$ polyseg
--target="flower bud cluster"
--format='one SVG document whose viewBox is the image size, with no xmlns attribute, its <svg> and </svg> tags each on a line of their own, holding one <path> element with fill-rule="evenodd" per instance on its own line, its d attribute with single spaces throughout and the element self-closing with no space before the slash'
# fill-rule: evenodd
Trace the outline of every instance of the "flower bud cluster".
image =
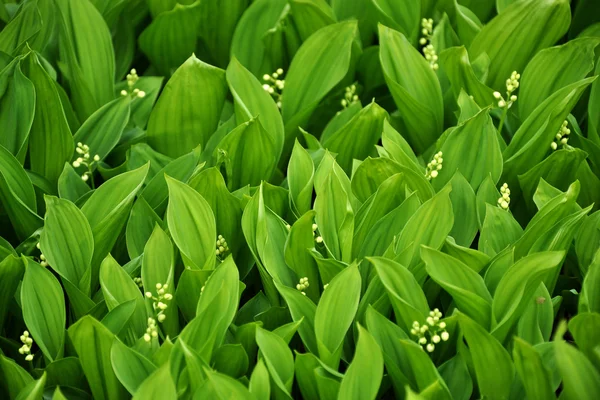
<svg viewBox="0 0 600 400">
<path fill-rule="evenodd" d="M 136 69 L 131 69 L 130 73 L 127 76 L 127 80 L 128 90 L 123 90 L 119 93 L 123 96 L 126 96 L 131 95 L 129 96 L 141 98 L 145 97 L 146 93 L 134 87 L 139 79 Z"/>
<path fill-rule="evenodd" d="M 80 156 L 74 161 L 73 161 L 72 165 L 74 168 L 78 168 L 82 166 L 86 167 L 88 169 L 81 175 L 81 179 L 85 182 L 92 176 L 92 168 L 94 164 L 100 162 L 100 156 L 97 154 L 91 157 L 90 153 L 90 149 L 88 145 L 78 142 L 77 144 L 76 151 Z"/>
<path fill-rule="evenodd" d="M 568 127 L 568 121 L 565 120 L 562 124 L 560 129 L 558 133 L 555 135 L 555 139 L 551 144 L 551 149 L 553 150 L 557 150 L 559 146 L 559 144 L 565 146 L 567 145 L 569 136 L 571 132 L 571 131 Z"/>
<path fill-rule="evenodd" d="M 163 322 L 166 318 L 164 312 L 168 307 L 167 303 L 173 298 L 172 294 L 167 292 L 169 286 L 165 283 L 166 284 L 157 283 L 156 286 L 157 296 L 154 296 L 149 290 L 145 294 L 146 298 L 153 300 L 153 308 L 157 315 L 158 322 Z"/>
<path fill-rule="evenodd" d="M 308 278 L 307 277 L 303 277 L 303 279 L 302 277 L 297 285 L 296 284 L 296 289 L 300 291 L 303 295 L 306 295 L 306 293 L 304 292 L 309 286 Z"/>
<path fill-rule="evenodd" d="M 439 152 L 435 154 L 432 161 L 427 164 L 426 172 L 424 177 L 428 180 L 435 179 L 438 175 L 439 172 L 442 168 L 443 158 L 443 154 L 440 150 Z"/>
<path fill-rule="evenodd" d="M 504 183 L 502 187 L 500 188 L 501 196 L 498 200 L 498 206 L 505 210 L 508 210 L 510 203 L 510 190 L 507 183 Z"/>
<path fill-rule="evenodd" d="M 48 265 L 47 259 L 46 258 L 44 254 L 40 252 L 40 256 L 39 257 L 40 261 L 40 265 L 43 267 L 47 267 Z M 39 241 L 36 245 L 36 247 L 38 250 L 42 250 L 41 249 Z"/>
<path fill-rule="evenodd" d="M 158 336 L 158 332 L 155 319 L 151 318 L 148 318 L 147 330 L 143 337 L 146 342 L 151 342 L 152 338 L 156 338 Z"/>
<path fill-rule="evenodd" d="M 426 320 L 426 324 L 420 325 L 418 321 L 414 321 L 411 331 L 410 331 L 412 335 L 417 337 L 417 342 L 429 352 L 433 352 L 435 349 L 435 345 L 443 341 L 447 341 L 449 338 L 449 334 L 446 330 L 446 323 L 439 320 L 442 318 L 442 314 L 437 308 L 430 312 Z"/>
<path fill-rule="evenodd" d="M 517 96 L 512 93 L 519 88 L 519 80 L 521 76 L 517 71 L 513 71 L 510 77 L 506 81 L 506 100 L 500 92 L 495 91 L 493 94 L 494 98 L 498 101 L 498 107 L 508 109 L 512 107 L 513 103 L 517 101 Z"/>
<path fill-rule="evenodd" d="M 26 329 L 20 337 L 20 339 L 23 344 L 24 345 L 18 349 L 20 350 L 18 350 L 20 354 L 25 355 L 25 360 L 28 361 L 32 361 L 34 356 L 31 353 L 31 348 L 33 343 L 33 339 L 30 336 L 29 332 Z"/>
<path fill-rule="evenodd" d="M 281 101 L 282 97 L 282 92 L 284 88 L 285 84 L 285 80 L 280 78 L 284 77 L 283 76 L 284 72 L 282 68 L 278 68 L 275 72 L 270 75 L 265 73 L 262 80 L 266 82 L 263 85 L 263 89 L 267 92 L 272 95 L 276 102 L 279 109 L 282 105 Z"/>
<path fill-rule="evenodd" d="M 423 36 L 420 38 L 419 43 L 423 46 L 422 49 L 424 55 L 426 59 L 429 63 L 431 68 L 436 72 L 439 68 L 438 62 L 438 57 L 434 47 L 431 41 L 433 33 L 433 19 L 423 18 L 421 22 L 422 28 L 421 32 Z"/>
<path fill-rule="evenodd" d="M 143 287 L 143 283 L 141 277 L 134 277 L 133 280 L 139 288 L 142 288 Z"/>
<path fill-rule="evenodd" d="M 357 94 L 356 93 L 357 88 L 355 84 L 352 84 L 352 85 L 345 88 L 345 92 L 344 99 L 341 100 L 341 104 L 344 109 L 348 107 L 357 102 L 358 102 L 359 98 Z"/>
<path fill-rule="evenodd" d="M 323 239 L 322 236 L 318 235 L 317 231 L 318 227 L 317 224 L 312 224 L 312 229 L 313 237 L 315 237 L 315 242 L 319 244 L 323 243 Z"/>
<path fill-rule="evenodd" d="M 224 257 L 225 255 L 229 250 L 228 244 L 227 243 L 225 239 L 222 235 L 218 235 L 218 237 L 216 241 L 216 255 L 219 256 Z"/>
</svg>

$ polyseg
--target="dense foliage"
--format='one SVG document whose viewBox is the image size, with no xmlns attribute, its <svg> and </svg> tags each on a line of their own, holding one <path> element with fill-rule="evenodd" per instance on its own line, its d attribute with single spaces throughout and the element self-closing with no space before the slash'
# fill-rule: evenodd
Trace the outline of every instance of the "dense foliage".
<svg viewBox="0 0 600 400">
<path fill-rule="evenodd" d="M 536 399 L 593 400 L 600 396 L 600 86 L 600 3 L 589 0 L 0 0 L 0 397 L 4 399 L 341 399 Z"/>
</svg>

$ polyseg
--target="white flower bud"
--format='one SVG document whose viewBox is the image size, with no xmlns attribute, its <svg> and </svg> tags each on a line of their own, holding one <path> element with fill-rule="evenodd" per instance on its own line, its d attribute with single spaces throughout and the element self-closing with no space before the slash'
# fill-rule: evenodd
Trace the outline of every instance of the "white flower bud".
<svg viewBox="0 0 600 400">
<path fill-rule="evenodd" d="M 127 96 L 128 94 L 129 93 L 125 90 L 121 90 L 121 93 L 120 91 L 121 96 Z"/>
<path fill-rule="evenodd" d="M 445 331 L 441 333 L 441 337 L 442 341 L 447 341 L 449 338 L 449 333 Z"/>
<path fill-rule="evenodd" d="M 145 292 L 146 299 L 147 298 L 152 298 L 152 293 L 149 291 Z"/>
<path fill-rule="evenodd" d="M 25 359 L 27 361 L 32 361 L 34 357 L 32 356 L 34 355 L 30 354 L 26 356 Z"/>
<path fill-rule="evenodd" d="M 441 339 L 439 335 L 435 334 L 432 338 L 433 343 L 437 344 L 438 343 L 439 343 Z"/>
<path fill-rule="evenodd" d="M 432 352 L 435 350 L 435 345 L 431 343 L 426 346 L 426 350 L 431 353 Z"/>
<path fill-rule="evenodd" d="M 500 98 L 501 100 L 502 96 L 500 92 L 496 91 L 494 91 L 493 94 L 494 97 L 499 100 Z"/>
<path fill-rule="evenodd" d="M 85 174 L 81 177 L 84 182 L 86 182 L 89 178 L 87 174 Z"/>
<path fill-rule="evenodd" d="M 165 314 L 161 314 L 157 316 L 158 320 L 158 321 L 162 323 L 166 319 L 166 315 Z"/>
<path fill-rule="evenodd" d="M 321 243 L 323 243 L 323 238 L 320 236 L 319 235 L 316 239 L 316 242 L 320 244 Z"/>
<path fill-rule="evenodd" d="M 146 342 L 150 342 L 151 340 L 151 336 L 147 333 L 145 333 L 143 337 Z"/>
</svg>

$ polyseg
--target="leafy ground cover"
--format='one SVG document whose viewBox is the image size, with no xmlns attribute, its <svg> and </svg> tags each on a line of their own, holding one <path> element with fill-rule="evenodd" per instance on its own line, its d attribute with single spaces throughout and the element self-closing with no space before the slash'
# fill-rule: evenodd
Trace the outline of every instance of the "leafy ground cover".
<svg viewBox="0 0 600 400">
<path fill-rule="evenodd" d="M 597 399 L 600 393 L 600 85 L 599 81 L 600 4 L 591 0 L 0 0 L 0 397 L 8 399 L 293 399 Z"/>
</svg>

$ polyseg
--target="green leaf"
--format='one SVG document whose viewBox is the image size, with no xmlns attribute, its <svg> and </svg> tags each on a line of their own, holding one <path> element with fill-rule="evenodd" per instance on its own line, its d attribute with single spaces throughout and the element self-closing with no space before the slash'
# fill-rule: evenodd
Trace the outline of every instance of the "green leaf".
<svg viewBox="0 0 600 400">
<path fill-rule="evenodd" d="M 249 387 L 249 391 L 254 395 L 257 400 L 269 400 L 271 391 L 270 384 L 270 376 L 263 360 L 259 359 L 254 369 L 250 378 Z"/>
<path fill-rule="evenodd" d="M 238 124 L 257 118 L 264 130 L 270 136 L 273 147 L 273 155 L 275 163 L 279 160 L 283 147 L 285 136 L 283 123 L 280 112 L 271 95 L 264 90 L 258 79 L 235 58 L 233 58 L 228 67 L 226 73 L 227 80 L 234 99 L 234 105 L 236 120 Z"/>
<path fill-rule="evenodd" d="M 491 175 L 493 182 L 497 183 L 502 173 L 502 155 L 495 128 L 489 113 L 489 109 L 485 109 L 453 130 L 446 138 L 441 148 L 444 157 L 443 168 L 432 182 L 434 188 L 440 188 L 447 182 L 451 180 L 456 170 L 460 171 L 476 192 L 484 180 Z"/>
<path fill-rule="evenodd" d="M 276 334 L 257 327 L 256 332 L 256 341 L 261 351 L 270 374 L 275 383 L 280 390 L 289 395 L 291 394 L 292 385 L 294 376 L 294 361 L 292 353 L 288 346 L 283 339 Z"/>
<path fill-rule="evenodd" d="M 3 385 L 10 397 L 11 398 L 16 398 L 21 390 L 34 381 L 27 371 L 17 364 L 16 362 L 0 353 L 0 372 L 3 377 Z"/>
<path fill-rule="evenodd" d="M 258 186 L 263 179 L 269 180 L 277 163 L 278 157 L 273 138 L 264 129 L 258 118 L 252 118 L 248 122 L 244 122 L 224 137 L 219 143 L 213 154 L 215 158 L 221 155 L 225 160 L 225 166 L 227 173 L 228 188 L 236 190 L 247 185 L 252 186 Z"/>
<path fill-rule="evenodd" d="M 182 64 L 196 50 L 199 22 L 201 15 L 201 2 L 194 2 L 190 5 L 178 4 L 174 2 L 174 8 L 170 8 L 159 14 L 144 30 L 139 37 L 139 45 L 142 52 L 146 54 L 151 63 L 162 74 L 167 76 L 171 74 L 172 70 Z"/>
<path fill-rule="evenodd" d="M 422 153 L 430 146 L 441 133 L 444 116 L 441 88 L 434 71 L 430 68 L 429 64 L 423 57 L 410 43 L 403 34 L 379 24 L 380 60 L 386 81 L 400 114 L 401 132 L 417 153 Z M 396 57 L 401 53 L 403 57 Z"/>
<path fill-rule="evenodd" d="M 470 55 L 475 59 L 485 52 L 490 57 L 490 68 L 488 78 L 489 86 L 497 90 L 504 89 L 505 81 L 514 70 L 521 72 L 534 55 L 540 50 L 552 45 L 567 32 L 571 18 L 569 2 L 564 0 L 550 0 L 534 1 L 522 0 L 514 3 L 484 26 L 474 39 L 469 48 Z"/>
<path fill-rule="evenodd" d="M 492 331 L 494 335 L 498 340 L 503 341 L 513 325 L 523 312 L 528 302 L 532 297 L 539 285 L 546 276 L 551 275 L 561 266 L 564 256 L 564 252 L 543 252 L 530 255 L 521 259 L 506 271 L 495 292 L 494 300 L 492 304 L 493 316 L 495 323 Z"/>
<path fill-rule="evenodd" d="M 21 58 L 15 58 L 0 74 L 0 81 L 4 88 L 1 92 L 0 97 L 0 123 L 4 128 L 4 132 L 0 139 L 0 145 L 4 147 L 16 157 L 23 155 L 26 150 L 27 141 L 34 117 L 36 92 L 34 84 L 24 75 L 21 69 Z M 31 8 L 30 4 L 25 4 L 25 8 Z M 19 107 L 10 107 L 15 104 L 19 104 Z"/>
<path fill-rule="evenodd" d="M 215 241 L 217 237 L 215 219 L 210 206 L 200 194 L 187 185 L 167 176 L 166 178 L 169 191 L 169 201 L 167 213 L 167 221 L 169 229 L 175 243 L 181 252 L 186 265 L 194 269 L 213 269 L 215 261 Z"/>
<path fill-rule="evenodd" d="M 94 237 L 94 255 L 92 261 L 92 287 L 95 288 L 97 284 L 97 277 L 100 264 L 115 244 L 126 222 L 135 197 L 144 182 L 150 165 L 146 165 L 132 171 L 123 173 L 107 181 L 94 191 L 82 207 L 82 211 L 88 220 Z"/>
<path fill-rule="evenodd" d="M 145 199 L 141 197 L 134 202 L 126 227 L 126 242 L 128 254 L 131 259 L 133 259 L 141 255 L 148 240 L 153 231 L 156 224 L 162 224 L 162 221 Z"/>
<path fill-rule="evenodd" d="M 151 361 L 135 350 L 127 346 L 117 339 L 115 339 L 110 350 L 110 360 L 116 376 L 126 389 L 133 395 L 134 395 L 144 380 L 148 378 L 157 368 Z"/>
<path fill-rule="evenodd" d="M 211 134 L 216 130 L 227 90 L 225 79 L 225 71 L 205 63 L 192 55 L 175 72 L 164 88 L 150 116 L 147 132 L 148 144 L 158 151 L 171 157 L 178 157 L 190 151 L 197 146 L 205 147 Z"/>
<path fill-rule="evenodd" d="M 519 240 L 523 234 L 523 230 L 519 224 L 514 218 L 511 213 L 495 205 L 485 204 L 486 208 L 485 220 L 480 231 L 479 246 L 479 250 L 484 252 L 490 256 L 494 256 Z"/>
<path fill-rule="evenodd" d="M 438 251 L 425 247 L 421 247 L 421 256 L 426 265 L 427 272 L 431 278 L 452 296 L 458 309 L 459 309 L 486 329 L 490 326 L 492 303 L 492 298 L 486 286 L 482 277 L 466 265 L 454 258 Z"/>
<path fill-rule="evenodd" d="M 103 106 L 92 114 L 81 126 L 72 139 L 76 143 L 80 142 L 89 146 L 91 157 L 98 155 L 102 161 L 119 142 L 122 134 L 129 121 L 131 100 L 127 95 L 112 101 Z"/>
<path fill-rule="evenodd" d="M 375 399 L 378 393 L 380 384 L 383 377 L 383 356 L 378 344 L 370 333 L 358 324 L 358 340 L 354 357 L 345 374 L 340 386 L 340 390 L 338 396 L 339 399 Z"/>
<path fill-rule="evenodd" d="M 313 160 L 310 156 L 309 152 L 304 149 L 296 139 L 293 148 L 288 167 L 288 184 L 290 192 L 289 196 L 290 200 L 290 209 L 299 217 L 307 212 L 311 209 L 311 205 L 313 189 L 313 184 L 315 172 Z"/>
<path fill-rule="evenodd" d="M 13 226 L 17 235 L 20 239 L 24 239 L 30 236 L 36 230 L 43 226 L 43 220 L 37 214 L 37 208 L 35 191 L 31 180 L 17 159 L 7 150 L 0 145 L 0 201 Z"/>
<path fill-rule="evenodd" d="M 66 315 L 64 294 L 58 281 L 49 270 L 28 259 L 21 288 L 21 303 L 23 311 L 23 318 L 33 339 L 48 359 L 52 361 L 62 357 L 65 340 Z"/>
<path fill-rule="evenodd" d="M 329 136 L 323 142 L 323 147 L 334 153 L 338 153 L 337 162 L 347 173 L 351 172 L 353 159 L 361 160 L 367 157 L 371 153 L 373 148 L 380 138 L 383 127 L 383 123 L 388 113 L 376 103 L 372 102 L 358 113 L 351 120 Z"/>
<path fill-rule="evenodd" d="M 80 120 L 84 120 L 100 107 L 114 98 L 115 65 L 115 57 L 110 32 L 102 16 L 89 0 L 74 2 L 67 0 L 57 0 L 57 8 L 58 24 L 59 28 L 60 60 L 65 63 L 64 70 L 71 94 L 72 103 Z"/>
<path fill-rule="evenodd" d="M 222 400 L 233 398 L 242 398 L 252 400 L 255 398 L 242 383 L 226 375 L 211 371 L 208 367 L 204 367 L 207 378 L 195 394 L 194 399 L 196 400 L 207 398 Z"/>
<path fill-rule="evenodd" d="M 465 47 L 451 47 L 441 52 L 439 56 L 441 66 L 446 73 L 451 84 L 454 96 L 457 100 L 462 90 L 469 95 L 473 96 L 473 99 L 479 107 L 486 107 L 495 102 L 493 95 L 493 90 L 487 86 L 479 79 L 475 73 L 467 51 Z"/>
<path fill-rule="evenodd" d="M 129 321 L 126 338 L 127 338 L 127 343 L 132 344 L 145 333 L 147 326 L 147 315 L 143 296 L 138 287 L 123 268 L 122 269 L 110 254 L 102 263 L 99 273 L 99 280 L 101 285 L 103 296 L 109 311 L 114 309 L 120 305 L 128 302 L 134 300 L 136 304 L 134 313 Z"/>
<path fill-rule="evenodd" d="M 294 22 L 301 38 L 304 42 L 314 33 L 320 29 L 336 22 L 336 18 L 330 5 L 324 0 L 293 0 L 290 2 L 291 12 Z"/>
<path fill-rule="evenodd" d="M 70 163 L 66 162 L 64 165 L 63 171 L 58 179 L 58 191 L 59 197 L 76 203 L 80 199 L 92 189 L 82 180 L 81 176 L 75 170 Z"/>
<path fill-rule="evenodd" d="M 387 292 L 394 309 L 396 316 L 396 323 L 404 330 L 408 332 L 412 327 L 414 321 L 423 322 L 430 311 L 427 300 L 421 288 L 413 275 L 403 266 L 392 260 L 381 257 L 374 257 L 366 259 L 373 265 Z"/>
<path fill-rule="evenodd" d="M 579 300 L 579 312 L 595 312 L 600 313 L 600 285 L 599 287 L 600 279 L 600 251 L 597 250 L 595 256 L 590 265 L 587 273 L 584 278 L 581 292 Z"/>
<path fill-rule="evenodd" d="M 11 301 L 23 276 L 25 269 L 25 265 L 22 259 L 11 254 L 5 257 L 0 262 L 0 332 L 4 325 L 5 319 L 9 309 Z"/>
<path fill-rule="evenodd" d="M 236 58 L 241 64 L 258 77 L 265 73 L 271 73 L 281 66 L 279 65 L 273 65 L 269 57 L 265 55 L 267 51 L 266 45 L 263 42 L 263 38 L 268 31 L 275 26 L 287 4 L 287 0 L 256 0 L 250 4 L 238 22 L 233 35 L 231 45 L 231 56 Z"/>
<path fill-rule="evenodd" d="M 372 3 L 382 23 L 400 32 L 409 39 L 410 43 L 415 43 L 420 30 L 419 19 L 421 15 L 421 8 L 419 0 L 411 0 L 403 2 L 396 2 L 389 0 L 373 0 Z"/>
<path fill-rule="evenodd" d="M 454 220 L 454 224 L 449 234 L 455 241 L 458 245 L 465 246 L 470 246 L 475 238 L 478 229 L 477 210 L 477 202 L 475 193 L 469 183 L 461 173 L 457 171 L 448 183 L 453 189 L 450 193 L 450 199 L 452 203 L 452 207 L 454 215 L 460 215 L 462 218 Z"/>
<path fill-rule="evenodd" d="M 545 49 L 536 54 L 527 65 L 522 75 L 518 101 L 519 115 L 521 120 L 525 120 L 535 109 L 541 103 L 553 93 L 564 87 L 587 77 L 589 72 L 593 70 L 594 64 L 594 49 L 600 42 L 599 38 L 582 38 L 570 41 L 563 45 Z"/>
<path fill-rule="evenodd" d="M 511 359 L 508 353 L 497 340 L 482 327 L 463 314 L 459 314 L 458 317 L 461 329 L 469 346 L 471 357 L 481 396 L 491 399 L 508 399 L 514 377 L 514 367 Z M 491 364 L 490 360 L 495 360 Z"/>
<path fill-rule="evenodd" d="M 282 112 L 286 135 L 286 148 L 290 149 L 297 131 L 297 127 L 305 123 L 321 101 L 345 76 L 351 67 L 351 54 L 357 31 L 357 22 L 349 21 L 326 26 L 315 33 L 304 42 L 294 57 L 286 77 L 285 87 L 283 93 Z"/>
<path fill-rule="evenodd" d="M 127 397 L 127 392 L 114 373 L 111 365 L 110 352 L 114 339 L 114 335 L 105 327 L 91 316 L 84 316 L 68 329 L 68 333 L 74 347 L 78 355 L 93 396 L 98 399 L 118 399 Z"/>
<path fill-rule="evenodd" d="M 27 57 L 27 62 L 24 69 L 26 75 L 35 86 L 35 107 L 36 111 L 29 136 L 29 147 L 31 170 L 43 176 L 51 182 L 55 183 L 62 171 L 65 162 L 70 161 L 74 150 L 74 146 L 71 134 L 54 81 L 42 66 L 40 59 L 36 53 L 30 52 Z"/>
<path fill-rule="evenodd" d="M 155 399 L 172 400 L 177 398 L 177 390 L 169 369 L 169 364 L 165 364 L 157 370 L 144 381 L 138 388 L 133 398 L 137 400 Z"/>
<path fill-rule="evenodd" d="M 40 239 L 40 246 L 41 250 L 54 270 L 77 287 L 84 293 L 90 295 L 91 262 L 94 250 L 94 242 L 92 231 L 84 214 L 72 202 L 51 196 L 45 196 L 46 207 L 45 224 Z"/>
<path fill-rule="evenodd" d="M 298 328 L 299 334 L 307 349 L 314 354 L 318 354 L 317 340 L 315 334 L 315 316 L 317 307 L 315 305 L 307 296 L 303 295 L 299 290 L 293 289 L 275 282 L 277 289 L 287 304 L 291 315 L 294 321 L 303 321 Z"/>
<path fill-rule="evenodd" d="M 600 365 L 600 356 L 597 352 L 597 348 L 600 343 L 594 333 L 600 328 L 600 313 L 580 313 L 570 320 L 568 326 L 573 336 L 578 347 L 594 365 L 597 370 Z"/>
<path fill-rule="evenodd" d="M 566 399 L 594 399 L 600 390 L 600 374 L 590 361 L 579 351 L 574 347 L 562 341 L 554 343 L 555 349 L 557 366 L 563 379 L 563 392 L 562 396 Z"/>
<path fill-rule="evenodd" d="M 357 265 L 353 264 L 345 269 L 333 278 L 323 293 L 316 310 L 315 317 L 315 331 L 320 358 L 324 363 L 333 368 L 337 368 L 345 336 L 352 323 L 358 307 L 360 295 L 361 279 Z"/>
<path fill-rule="evenodd" d="M 40 12 L 36 3 L 33 2 L 29 3 L 24 3 L 19 7 L 10 21 L 5 20 L 6 24 L 0 33 L 0 51 L 13 55 L 19 51 L 27 41 L 31 41 L 40 30 L 42 23 Z M 0 4 L 2 9 L 6 6 L 4 4 Z"/>
<path fill-rule="evenodd" d="M 15 400 L 35 400 L 42 399 L 43 397 L 44 388 L 46 384 L 47 376 L 46 372 L 44 372 L 41 377 L 41 378 L 36 381 L 29 383 L 26 387 L 21 390 Z"/>
<path fill-rule="evenodd" d="M 170 237 L 157 225 L 156 225 L 144 248 L 141 275 L 142 280 L 145 292 L 156 293 L 156 286 L 159 282 L 163 287 L 165 294 L 169 293 L 173 295 L 175 291 L 175 287 L 174 283 L 175 277 L 174 265 L 175 263 L 173 246 Z M 179 325 L 177 307 L 170 306 L 162 313 L 167 317 L 162 324 L 164 333 L 171 337 L 176 337 L 179 332 Z M 168 285 L 167 289 L 164 288 Z"/>
</svg>

